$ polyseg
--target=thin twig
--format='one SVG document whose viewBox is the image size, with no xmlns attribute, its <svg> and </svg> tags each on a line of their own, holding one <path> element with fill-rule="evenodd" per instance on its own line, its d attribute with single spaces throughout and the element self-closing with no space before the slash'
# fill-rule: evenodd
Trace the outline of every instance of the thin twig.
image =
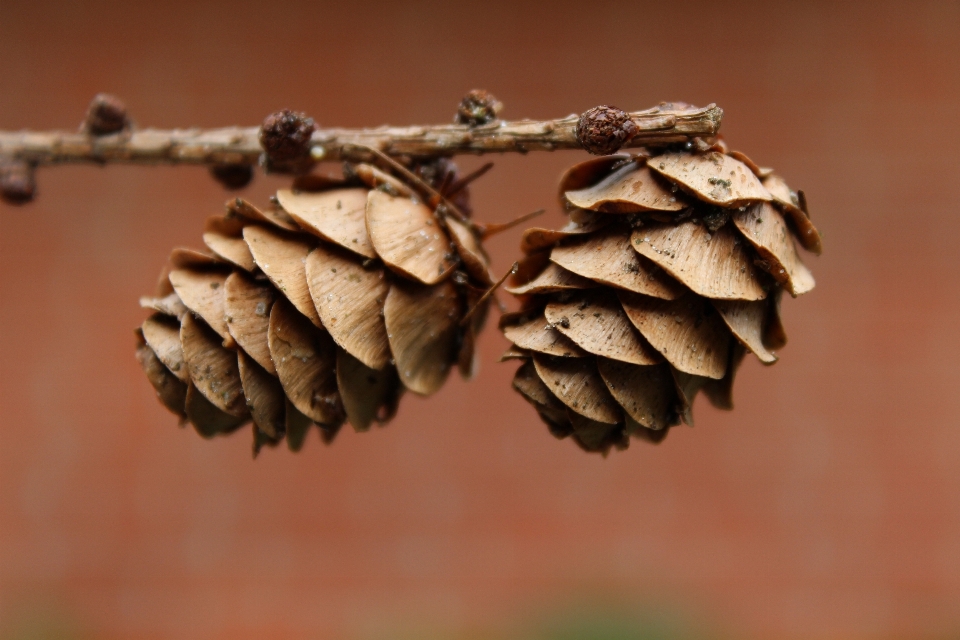
<svg viewBox="0 0 960 640">
<path fill-rule="evenodd" d="M 448 185 L 442 185 L 439 191 L 449 198 L 456 195 L 474 181 L 486 174 L 489 170 L 493 168 L 494 163 L 488 162 L 472 172 Z M 449 173 L 445 177 L 445 181 L 453 175 Z"/>
<path fill-rule="evenodd" d="M 262 152 L 256 127 L 187 130 L 128 129 L 106 135 L 92 135 L 87 131 L 16 132 L 0 131 L 0 157 L 40 165 L 75 163 L 192 164 L 197 165 L 258 164 Z M 373 159 L 372 148 L 392 157 L 431 158 L 455 155 L 581 149 L 575 133 L 578 115 L 553 120 L 496 121 L 476 127 L 460 124 L 362 129 L 318 129 L 311 135 L 313 161 L 340 161 L 368 162 Z M 654 146 L 686 141 L 695 137 L 708 138 L 717 135 L 723 111 L 715 105 L 692 110 L 664 105 L 629 114 L 638 131 L 625 147 Z"/>
<path fill-rule="evenodd" d="M 482 239 L 485 240 L 491 237 L 545 213 L 545 209 L 542 208 L 527 214 L 525 214 L 505 223 L 483 223 L 479 224 Z"/>
<path fill-rule="evenodd" d="M 519 268 L 519 262 L 515 262 L 507 272 L 482 295 L 474 305 L 460 321 L 460 326 L 465 326 L 471 318 L 485 301 L 496 292 L 497 289 L 512 275 L 516 273 Z"/>
</svg>

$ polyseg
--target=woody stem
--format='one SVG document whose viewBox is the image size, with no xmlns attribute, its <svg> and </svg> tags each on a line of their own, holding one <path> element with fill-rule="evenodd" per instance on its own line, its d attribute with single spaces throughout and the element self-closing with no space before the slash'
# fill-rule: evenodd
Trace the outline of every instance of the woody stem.
<svg viewBox="0 0 960 640">
<path fill-rule="evenodd" d="M 93 135 L 87 131 L 13 132 L 0 130 L 0 160 L 21 162 L 36 166 L 72 163 L 91 163 L 224 165 L 229 164 L 256 165 L 263 154 L 257 127 L 236 127 L 210 130 L 192 129 L 175 130 L 129 129 L 106 135 Z M 424 159 L 456 155 L 582 149 L 575 132 L 578 115 L 553 120 L 496 121 L 473 127 L 460 124 L 359 129 L 318 129 L 312 133 L 310 157 L 313 161 L 339 161 L 370 162 L 374 156 L 371 148 L 393 157 Z M 638 131 L 623 147 L 657 146 L 690 140 L 696 137 L 711 138 L 718 132 L 723 112 L 717 105 L 685 109 L 665 105 L 646 110 L 628 113 Z"/>
</svg>

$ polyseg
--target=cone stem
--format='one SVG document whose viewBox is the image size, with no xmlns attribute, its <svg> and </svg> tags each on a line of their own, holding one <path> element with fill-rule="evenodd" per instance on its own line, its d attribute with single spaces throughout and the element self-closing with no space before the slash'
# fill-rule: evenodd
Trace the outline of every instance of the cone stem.
<svg viewBox="0 0 960 640">
<path fill-rule="evenodd" d="M 210 129 L 150 130 L 127 129 L 107 135 L 92 135 L 86 131 L 13 132 L 0 130 L 0 158 L 40 165 L 76 163 L 169 164 L 217 165 L 232 164 L 257 165 L 262 154 L 258 127 Z M 574 132 L 579 117 L 572 115 L 556 120 L 495 121 L 489 124 L 473 127 L 459 124 L 361 129 L 318 129 L 311 135 L 313 161 L 372 161 L 371 147 L 389 156 L 421 159 L 466 154 L 542 151 L 582 148 Z M 629 113 L 638 131 L 623 147 L 654 146 L 717 135 L 723 111 L 715 105 L 694 109 L 678 109 L 665 106 Z"/>
</svg>

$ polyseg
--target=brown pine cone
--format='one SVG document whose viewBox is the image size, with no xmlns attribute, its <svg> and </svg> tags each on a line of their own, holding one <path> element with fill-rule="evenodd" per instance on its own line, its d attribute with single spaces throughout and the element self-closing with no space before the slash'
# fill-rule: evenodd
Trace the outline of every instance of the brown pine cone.
<svg viewBox="0 0 960 640">
<path fill-rule="evenodd" d="M 528 229 L 521 240 L 525 257 L 508 291 L 520 298 L 522 311 L 504 316 L 500 327 L 513 345 L 503 358 L 523 360 L 512 385 L 532 404 L 557 438 L 571 435 L 584 450 L 607 453 L 611 447 L 626 448 L 631 435 L 657 443 L 681 420 L 691 425 L 693 399 L 702 390 L 714 406 L 731 410 L 733 377 L 748 350 L 764 363 L 771 364 L 787 339 L 779 319 L 779 301 L 784 290 L 795 297 L 813 289 L 814 279 L 799 257 L 793 241 L 819 255 L 821 238 L 807 215 L 803 193 L 794 194 L 781 178 L 737 152 L 727 153 L 721 142 L 702 151 L 667 151 L 653 157 L 621 155 L 590 160 L 573 167 L 561 178 L 561 199 L 572 220 L 560 230 Z"/>
<path fill-rule="evenodd" d="M 260 209 L 239 198 L 228 202 L 226 215 L 209 218 L 203 238 L 209 252 L 175 249 L 155 297 L 141 299 L 141 305 L 155 311 L 138 330 L 138 358 L 163 403 L 205 437 L 229 433 L 252 419 L 255 455 L 263 444 L 274 446 L 286 437 L 290 449 L 299 450 L 312 423 L 319 425 L 324 441 L 329 442 L 347 419 L 357 431 L 366 431 L 373 422 L 384 423 L 394 415 L 404 390 L 427 396 L 440 388 L 454 364 L 466 379 L 474 375 L 474 340 L 484 321 L 485 306 L 463 328 L 460 321 L 491 283 L 487 258 L 474 225 L 445 206 L 442 213 L 423 202 L 413 187 L 372 166 L 351 166 L 346 180 L 300 177 L 292 190 L 278 191 L 272 207 Z"/>
</svg>

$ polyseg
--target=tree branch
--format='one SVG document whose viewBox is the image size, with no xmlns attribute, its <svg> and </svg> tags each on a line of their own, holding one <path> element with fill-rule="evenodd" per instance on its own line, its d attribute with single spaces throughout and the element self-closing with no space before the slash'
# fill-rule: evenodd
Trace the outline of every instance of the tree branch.
<svg viewBox="0 0 960 640">
<path fill-rule="evenodd" d="M 253 165 L 259 163 L 262 152 L 258 127 L 176 130 L 128 129 L 105 135 L 92 135 L 89 131 L 15 132 L 0 131 L 0 159 L 27 163 L 34 166 L 73 163 L 187 164 L 200 165 Z M 554 120 L 495 121 L 479 126 L 461 124 L 360 129 L 318 129 L 312 133 L 310 156 L 314 161 L 338 161 L 370 162 L 373 158 L 369 146 L 391 156 L 421 159 L 456 155 L 582 149 L 576 133 L 578 115 Z M 716 104 L 701 108 L 664 104 L 659 107 L 627 114 L 636 126 L 636 133 L 623 147 L 658 146 L 690 140 L 696 137 L 709 138 L 718 134 L 723 112 Z"/>
</svg>

